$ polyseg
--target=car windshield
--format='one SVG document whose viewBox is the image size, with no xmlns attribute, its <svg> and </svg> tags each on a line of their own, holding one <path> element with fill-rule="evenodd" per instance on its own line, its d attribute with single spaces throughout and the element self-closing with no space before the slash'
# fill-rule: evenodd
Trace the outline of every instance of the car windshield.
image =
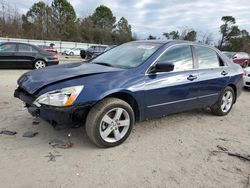
<svg viewBox="0 0 250 188">
<path fill-rule="evenodd" d="M 103 65 L 121 68 L 133 68 L 138 66 L 145 62 L 154 52 L 162 46 L 162 44 L 158 43 L 144 43 L 130 42 L 132 43 L 127 43 L 119 46 L 110 50 L 103 54 L 92 60 L 91 63 L 101 64 Z"/>
</svg>

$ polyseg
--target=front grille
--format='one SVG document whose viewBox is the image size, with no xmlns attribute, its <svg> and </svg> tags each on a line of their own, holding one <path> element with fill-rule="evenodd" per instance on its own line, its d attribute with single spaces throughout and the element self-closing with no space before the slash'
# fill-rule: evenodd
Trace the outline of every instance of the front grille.
<svg viewBox="0 0 250 188">
<path fill-rule="evenodd" d="M 250 74 L 248 74 L 248 77 L 250 77 Z"/>
<path fill-rule="evenodd" d="M 246 85 L 250 85 L 250 82 L 246 82 Z"/>
</svg>

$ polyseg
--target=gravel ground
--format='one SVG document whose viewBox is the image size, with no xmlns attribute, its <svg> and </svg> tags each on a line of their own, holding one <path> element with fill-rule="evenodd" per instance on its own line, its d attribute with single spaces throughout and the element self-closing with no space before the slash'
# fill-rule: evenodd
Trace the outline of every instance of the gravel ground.
<svg viewBox="0 0 250 188">
<path fill-rule="evenodd" d="M 247 188 L 250 174 L 250 161 L 243 161 L 236 157 L 229 156 L 225 153 L 216 153 L 211 151 L 217 150 L 217 145 L 227 147 L 229 151 L 244 154 L 250 154 L 250 90 L 244 90 L 230 114 L 224 117 L 212 116 L 209 111 L 199 110 L 172 115 L 166 117 L 145 122 L 137 123 L 127 141 L 118 147 L 106 149 L 100 149 L 91 144 L 87 138 L 83 127 L 76 129 L 55 130 L 47 123 L 28 114 L 21 101 L 12 97 L 18 77 L 27 70 L 0 70 L 0 131 L 5 129 L 18 132 L 15 136 L 0 135 L 0 187 L 83 187 L 234 187 Z M 74 147 L 69 149 L 55 149 L 48 144 L 51 139 L 67 140 L 67 135 L 71 131 Z M 36 131 L 40 133 L 33 138 L 25 138 L 21 136 L 27 131 Z M 55 161 L 49 161 L 48 156 L 50 152 L 56 156 Z"/>
</svg>

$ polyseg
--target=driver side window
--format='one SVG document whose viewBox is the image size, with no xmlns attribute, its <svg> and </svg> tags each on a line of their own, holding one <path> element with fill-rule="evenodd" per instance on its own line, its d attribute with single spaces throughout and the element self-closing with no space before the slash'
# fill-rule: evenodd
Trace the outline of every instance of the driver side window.
<svg viewBox="0 0 250 188">
<path fill-rule="evenodd" d="M 174 65 L 174 67 L 173 71 L 182 71 L 189 70 L 193 69 L 193 59 L 192 55 L 191 46 L 190 45 L 186 45 L 180 46 L 182 45 L 178 46 L 171 47 L 158 59 L 157 63 L 165 64 L 170 64 Z"/>
</svg>

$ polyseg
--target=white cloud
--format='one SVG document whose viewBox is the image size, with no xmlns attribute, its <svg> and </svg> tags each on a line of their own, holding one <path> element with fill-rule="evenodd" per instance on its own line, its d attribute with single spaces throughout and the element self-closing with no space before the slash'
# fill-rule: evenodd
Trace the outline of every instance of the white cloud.
<svg viewBox="0 0 250 188">
<path fill-rule="evenodd" d="M 102 4 L 110 7 L 117 19 L 123 16 L 127 18 L 133 29 L 141 39 L 142 38 L 146 37 L 150 34 L 161 36 L 163 32 L 167 32 L 173 30 L 182 28 L 186 26 L 190 27 L 205 33 L 212 32 L 217 39 L 219 35 L 219 27 L 221 24 L 221 16 L 230 15 L 235 17 L 240 29 L 246 29 L 250 32 L 250 7 L 249 0 L 239 0 L 235 1 L 231 0 L 194 0 L 190 1 L 182 0 L 177 1 L 169 0 L 161 1 L 163 0 L 142 0 L 138 1 L 132 0 L 108 0 L 110 1 L 102 0 L 70 0 L 76 11 L 79 16 L 86 16 L 92 13 L 96 7 Z M 15 5 L 20 10 L 27 10 L 37 0 L 27 0 L 21 2 L 17 0 L 9 0 L 8 2 Z M 49 3 L 53 0 L 44 1 Z"/>
</svg>

